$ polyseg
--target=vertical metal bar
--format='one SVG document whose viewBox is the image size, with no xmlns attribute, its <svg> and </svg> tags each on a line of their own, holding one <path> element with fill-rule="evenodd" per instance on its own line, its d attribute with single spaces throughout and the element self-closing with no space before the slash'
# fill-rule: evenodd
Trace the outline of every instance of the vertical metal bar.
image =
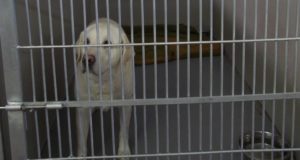
<svg viewBox="0 0 300 160">
<path fill-rule="evenodd" d="M 86 0 L 81 1 L 83 2 L 83 14 L 84 32 L 83 30 L 84 35 L 83 33 L 84 39 L 84 46 L 85 44 L 84 51 L 84 56 L 87 57 L 87 30 L 86 31 L 87 27 L 87 23 L 86 16 L 87 18 L 86 11 Z M 90 86 L 90 81 L 89 77 L 88 77 L 90 73 L 88 65 L 88 60 L 87 58 L 85 59 L 86 63 L 85 68 L 86 66 L 86 73 L 87 71 L 86 76 L 87 85 L 88 97 L 88 101 L 92 100 L 91 99 Z"/>
<path fill-rule="evenodd" d="M 31 73 L 32 84 L 33 96 L 33 102 L 36 102 L 36 94 L 35 79 L 34 68 L 33 51 L 34 50 L 30 49 L 30 55 Z M 35 127 L 37 151 L 37 158 L 40 158 L 41 156 L 40 146 L 39 131 L 38 116 L 37 111 L 34 111 Z M 32 45 L 32 41 L 31 24 L 29 12 L 29 9 L 28 0 L 25 1 L 26 13 L 27 25 L 28 31 L 29 45 Z"/>
<path fill-rule="evenodd" d="M 123 60 L 124 61 L 123 55 L 122 53 L 121 60 L 121 91 L 122 99 L 126 98 L 125 97 L 124 88 L 124 64 Z M 119 41 L 121 44 L 122 40 L 121 34 L 122 28 L 121 29 L 122 24 L 121 9 L 121 2 L 122 1 L 118 0 L 118 14 L 119 30 Z M 125 113 L 125 109 L 123 106 L 121 109 L 123 119 L 121 120 L 120 118 L 120 125 L 121 125 L 123 126 L 124 134 L 125 134 L 124 137 L 125 139 L 129 139 L 127 138 L 129 137 L 127 133 L 128 133 L 126 125 Z M 123 125 L 122 124 L 123 121 L 124 124 Z M 125 46 L 120 46 L 123 47 Z"/>
<path fill-rule="evenodd" d="M 178 140 L 177 138 L 178 152 L 179 154 L 181 151 L 181 142 L 180 125 L 180 105 L 177 104 L 177 134 Z M 179 47 L 177 44 L 176 49 L 177 67 L 177 98 L 179 98 L 180 94 L 180 87 L 179 89 L 180 81 L 180 74 L 179 57 Z M 180 41 L 179 36 L 179 17 L 180 13 L 179 6 L 179 0 L 176 0 L 176 42 L 178 42 Z M 180 156 L 177 156 L 178 160 L 180 160 Z"/>
<path fill-rule="evenodd" d="M 100 107 L 100 113 L 99 111 L 100 116 L 101 140 L 101 144 L 102 154 L 103 156 L 106 155 L 105 148 L 105 141 L 104 126 L 103 111 L 103 107 Z M 97 53 L 98 65 L 99 66 L 98 69 L 99 70 L 98 74 L 99 88 L 100 95 L 99 96 L 100 100 L 104 99 L 103 98 L 102 93 L 102 85 L 101 68 L 101 63 L 99 49 L 97 46 Z M 95 6 L 96 24 L 96 31 L 97 35 L 96 36 L 97 42 L 96 42 L 98 46 L 100 44 L 99 25 L 99 15 L 98 0 L 95 0 Z"/>
<path fill-rule="evenodd" d="M 190 70 L 190 44 L 188 44 L 187 47 L 187 97 L 190 97 L 190 73 L 191 75 Z M 190 0 L 187 0 L 187 41 L 190 42 Z"/>
<path fill-rule="evenodd" d="M 155 112 L 156 134 L 156 153 L 159 153 L 160 148 L 159 143 L 159 124 L 158 111 L 158 107 L 159 106 L 155 105 Z M 155 99 L 157 99 L 157 46 L 155 45 L 154 48 L 154 77 Z M 156 0 L 153 0 L 152 8 L 153 16 L 153 36 L 154 43 L 158 42 L 157 41 L 156 20 Z M 160 158 L 158 157 L 156 157 L 157 160 Z"/>
<path fill-rule="evenodd" d="M 114 120 L 114 109 L 112 106 L 111 111 L 111 119 L 112 133 L 112 141 L 113 155 L 116 155 L 116 151 L 115 140 L 115 135 Z"/>
<path fill-rule="evenodd" d="M 297 83 L 298 77 L 297 79 L 298 73 L 297 75 L 298 69 L 298 41 L 295 41 L 295 49 L 294 66 L 294 75 L 293 88 L 293 92 L 296 93 L 297 89 Z M 296 109 L 295 111 L 296 103 L 296 99 L 293 99 L 292 114 L 292 122 L 291 139 L 291 148 L 294 148 L 295 132 L 295 117 Z M 296 30 L 295 37 L 299 36 L 299 25 L 300 3 L 298 0 L 297 3 L 296 26 Z M 294 157 L 294 152 L 291 152 L 291 157 Z"/>
<path fill-rule="evenodd" d="M 263 94 L 267 93 L 266 92 L 266 62 L 267 46 L 267 42 L 264 42 L 264 46 L 263 61 Z M 266 0 L 265 9 L 265 28 L 264 37 L 267 38 L 268 28 L 268 16 L 269 2 L 270 1 Z M 267 102 L 263 101 L 262 106 L 262 130 L 264 133 L 265 129 L 265 103 Z M 265 135 L 263 133 L 262 135 L 262 143 L 264 143 L 265 139 Z M 262 157 L 260 158 L 264 159 L 264 152 L 261 153 Z M 261 145 L 263 148 L 263 144 Z"/>
<path fill-rule="evenodd" d="M 18 34 L 16 16 L 16 1 L 8 0 L 0 0 L 0 27 L 1 43 L 3 63 L 3 69 L 5 84 L 5 90 L 7 102 L 21 102 L 23 99 L 22 90 L 20 61 L 17 48 L 16 47 L 18 44 Z M 24 115 L 22 111 L 7 111 L 8 123 L 8 128 L 9 134 L 15 136 L 9 136 L 10 145 L 6 148 L 10 150 L 11 155 L 11 159 L 27 159 L 27 147 L 25 131 L 25 124 Z"/>
<path fill-rule="evenodd" d="M 169 78 L 168 73 L 169 75 L 168 60 L 168 47 L 169 46 L 165 45 L 165 79 L 166 91 L 165 89 L 166 98 L 170 97 L 169 96 Z M 164 39 L 165 42 L 168 42 L 168 9 L 167 4 L 168 6 L 167 0 L 164 0 L 164 30 L 165 34 Z M 166 105 L 166 152 L 169 153 L 170 151 L 170 146 L 169 148 L 170 143 L 169 136 L 169 107 L 170 106 Z M 171 159 L 169 158 L 171 157 L 167 157 L 167 160 Z"/>
<path fill-rule="evenodd" d="M 37 153 L 39 159 L 41 156 L 41 149 L 40 144 L 39 129 L 38 116 L 37 111 L 34 111 L 34 114 L 35 128 L 36 139 L 37 143 L 36 141 L 37 145 Z"/>
<path fill-rule="evenodd" d="M 33 55 L 33 51 L 34 50 L 30 49 L 30 60 L 31 74 L 32 84 L 33 102 L 37 101 L 36 100 L 36 90 L 35 81 L 34 64 Z M 28 35 L 28 39 L 29 45 L 32 45 L 32 39 L 31 26 L 31 22 L 30 18 L 29 9 L 28 0 L 25 1 L 26 12 L 27 28 Z"/>
<path fill-rule="evenodd" d="M 59 110 L 56 110 L 57 124 L 58 130 L 58 134 L 59 152 L 59 156 L 62 157 L 62 153 L 61 138 L 61 134 L 60 119 Z M 66 99 L 69 100 L 69 95 L 67 77 L 66 57 L 66 50 L 65 48 L 63 49 L 64 63 L 65 84 L 66 94 Z M 57 95 L 57 91 L 56 76 L 55 61 L 54 54 L 54 50 L 52 47 L 51 51 L 52 57 L 54 81 L 55 94 L 55 98 L 56 102 L 58 100 Z M 64 26 L 63 5 L 61 0 L 60 1 L 60 8 L 61 20 L 62 38 L 62 43 L 64 46 L 65 42 L 65 35 Z M 51 4 L 50 0 L 48 0 L 49 20 L 50 25 L 51 41 L 51 46 L 53 43 L 53 37 L 52 18 L 52 13 Z"/>
<path fill-rule="evenodd" d="M 62 151 L 61 138 L 61 134 L 60 119 L 59 110 L 56 110 L 57 123 L 57 127 L 58 141 L 59 155 L 59 157 L 62 157 Z"/>
<path fill-rule="evenodd" d="M 274 68 L 273 85 L 273 93 L 276 93 L 277 79 L 277 71 L 278 57 L 277 59 L 278 51 L 278 43 L 279 42 L 275 41 L 274 56 Z M 278 34 L 279 18 L 279 0 L 276 0 L 276 7 L 275 24 L 275 38 L 278 38 Z M 275 133 L 275 115 L 276 107 L 275 109 L 276 102 L 274 99 L 272 102 L 272 133 Z M 274 147 L 275 136 L 272 134 L 271 146 Z M 274 158 L 274 152 L 271 152 L 271 159 L 273 160 Z"/>
<path fill-rule="evenodd" d="M 241 91 L 243 96 L 245 93 L 245 45 L 247 44 L 243 43 L 242 46 L 242 91 Z M 243 149 L 244 137 L 244 107 L 245 103 L 243 100 L 241 108 L 241 149 Z M 244 0 L 244 4 L 243 9 L 244 9 L 243 16 L 243 40 L 247 39 L 246 38 L 246 28 L 247 6 L 247 2 L 248 1 Z M 241 152 L 241 158 L 242 160 L 244 156 Z"/>
<path fill-rule="evenodd" d="M 47 90 L 46 83 L 45 66 L 44 49 L 41 49 L 41 53 L 42 69 L 42 77 L 43 81 L 44 101 L 47 101 Z M 36 0 L 37 5 L 38 17 L 38 25 L 39 31 L 40 45 L 43 45 L 43 34 L 41 18 L 40 1 L 41 0 Z"/>
<path fill-rule="evenodd" d="M 63 48 L 63 56 L 64 72 L 65 87 L 66 101 L 69 101 L 69 89 L 68 80 L 67 69 L 66 54 L 66 48 Z M 60 0 L 60 10 L 61 22 L 62 38 L 62 45 L 65 45 L 65 36 L 64 21 L 63 6 L 62 0 Z"/>
<path fill-rule="evenodd" d="M 92 110 L 93 109 L 89 108 L 89 123 L 90 137 L 91 152 L 92 157 L 93 155 L 94 157 L 94 144 L 93 129 L 93 125 L 92 114 Z"/>
<path fill-rule="evenodd" d="M 224 45 L 225 44 L 221 43 L 221 71 L 220 92 L 220 96 L 223 96 L 223 90 L 224 72 L 224 55 L 223 48 L 224 50 Z M 223 108 L 223 103 L 221 103 L 220 106 L 220 110 L 221 114 L 220 119 L 220 150 L 223 150 L 223 128 L 224 124 L 223 121 L 224 117 Z M 221 0 L 221 41 L 225 40 L 224 39 L 224 0 Z M 224 159 L 223 158 L 223 154 L 220 154 L 220 160 Z"/>
<path fill-rule="evenodd" d="M 213 94 L 213 46 L 214 45 L 210 44 L 210 81 L 210 95 L 212 98 Z M 209 150 L 211 151 L 213 147 L 212 140 L 212 127 L 213 107 L 212 103 L 210 103 L 209 108 Z M 213 0 L 210 0 L 210 41 L 214 40 L 213 39 Z M 212 160 L 212 154 L 209 154 L 209 159 Z"/>
<path fill-rule="evenodd" d="M 252 94 L 254 95 L 256 92 L 256 64 L 257 48 L 257 44 L 258 43 L 254 42 L 253 47 L 253 77 L 252 82 L 253 80 L 252 89 Z M 252 117 L 251 138 L 251 149 L 254 149 L 254 141 L 255 123 L 255 101 L 252 101 Z M 254 24 L 254 39 L 257 39 L 257 20 L 258 4 L 258 0 L 255 0 L 255 4 L 254 19 L 255 17 Z M 251 155 L 251 159 L 254 159 L 254 154 L 252 151 Z"/>
<path fill-rule="evenodd" d="M 45 113 L 46 127 L 47 139 L 48 153 L 49 158 L 51 158 L 52 154 L 51 149 L 51 140 L 50 133 L 49 118 L 49 114 L 47 109 L 45 109 Z"/>
<path fill-rule="evenodd" d="M 235 94 L 235 48 L 236 44 L 234 42 L 232 45 L 232 82 L 231 84 L 232 96 L 236 95 Z M 231 150 L 234 149 L 234 113 L 234 102 L 231 102 L 231 141 L 230 148 Z M 236 0 L 233 0 L 233 26 L 232 30 L 233 34 L 233 40 L 237 39 L 236 38 L 236 6 Z M 231 153 L 230 156 L 231 160 L 233 160 L 233 153 Z"/>
<path fill-rule="evenodd" d="M 94 146 L 93 129 L 92 113 L 92 109 L 90 107 L 89 110 L 89 127 L 90 137 L 91 153 L 92 157 L 94 154 Z M 86 0 L 83 0 L 83 9 L 84 27 L 84 45 L 86 45 L 87 45 L 87 21 L 86 4 Z M 87 70 L 86 77 L 87 83 L 88 99 L 89 103 L 91 100 L 91 88 L 89 76 L 90 74 L 90 70 L 88 66 L 88 58 L 85 58 L 86 64 L 86 72 Z M 86 46 L 84 47 L 84 51 L 85 57 L 88 57 L 87 52 L 88 47 Z"/>
<path fill-rule="evenodd" d="M 77 69 L 76 62 L 76 51 L 74 47 L 73 50 L 73 65 L 74 69 L 75 81 L 76 82 L 74 88 L 75 86 L 75 100 L 78 100 L 79 98 L 79 92 L 78 81 Z M 70 111 L 70 108 L 67 108 L 67 112 L 68 130 L 68 139 L 70 152 L 70 156 L 73 156 L 72 140 L 71 129 Z M 72 44 L 75 44 L 75 35 L 74 18 L 74 9 L 73 0 L 70 0 L 71 16 L 71 21 L 72 39 Z"/>
<path fill-rule="evenodd" d="M 101 101 L 103 97 L 102 94 L 102 83 L 101 68 L 102 68 L 101 65 L 101 61 L 99 53 L 99 47 L 96 47 L 97 56 L 98 62 L 98 81 L 100 85 L 99 86 L 99 97 Z M 95 0 L 95 7 L 96 23 L 96 31 L 97 35 L 96 36 L 97 42 L 96 42 L 98 46 L 100 44 L 99 25 L 99 14 L 98 16 L 99 12 L 98 5 L 98 0 Z"/>
<path fill-rule="evenodd" d="M 108 47 L 109 51 L 109 71 L 110 89 L 110 99 L 112 102 L 114 94 L 113 83 L 112 71 L 111 56 L 111 48 L 110 46 Z M 111 111 L 111 117 L 112 135 L 112 143 L 113 155 L 116 155 L 115 137 L 114 120 L 114 109 L 112 106 Z M 110 26 L 110 9 L 109 0 L 106 0 L 106 7 L 107 25 L 107 35 L 109 43 L 111 40 L 111 38 L 110 33 L 111 35 Z"/>
<path fill-rule="evenodd" d="M 105 137 L 104 126 L 105 122 L 104 124 L 103 111 L 103 107 L 100 107 L 100 117 L 101 125 L 100 123 L 101 127 L 101 141 L 102 155 L 105 156 L 106 155 L 105 146 Z"/>
<path fill-rule="evenodd" d="M 130 0 L 130 24 L 131 36 L 130 40 L 131 38 L 131 43 L 134 43 L 134 25 L 133 10 L 133 0 Z M 134 89 L 136 89 L 135 85 L 136 87 L 135 78 L 135 63 L 134 56 L 132 53 L 132 63 L 133 63 L 132 65 L 133 69 L 132 67 L 133 75 L 132 73 L 133 85 L 133 99 L 136 99 L 136 90 Z M 130 48 L 134 51 L 134 47 Z"/>
<path fill-rule="evenodd" d="M 213 96 L 213 44 L 210 44 L 210 96 Z M 213 39 L 213 0 L 210 0 L 210 41 L 214 40 Z"/>
<path fill-rule="evenodd" d="M 165 89 L 166 98 L 170 97 L 169 96 L 169 86 L 168 82 L 169 82 L 168 61 L 168 45 L 163 46 L 165 47 L 165 73 L 166 71 L 165 76 L 165 77 L 166 91 Z M 164 0 L 164 35 L 165 33 L 164 40 L 166 44 L 168 41 L 168 9 L 167 4 L 168 6 L 167 0 Z M 168 109 L 168 106 L 167 107 Z"/>
<path fill-rule="evenodd" d="M 199 96 L 202 97 L 203 87 L 203 53 L 202 46 L 200 43 L 199 48 Z M 202 141 L 203 134 L 203 129 L 202 122 L 203 117 L 202 119 L 203 113 L 203 107 L 202 103 L 200 104 L 199 105 L 199 151 L 203 151 L 202 150 L 203 139 Z M 203 11 L 202 0 L 199 0 L 199 35 L 199 41 L 202 41 L 202 30 L 203 24 L 202 26 L 203 20 L 202 22 L 203 17 L 202 13 Z M 199 159 L 202 160 L 202 155 L 200 155 Z"/>
<path fill-rule="evenodd" d="M 190 44 L 188 44 L 187 47 L 187 97 L 190 97 L 190 77 L 191 73 L 190 72 Z M 187 109 L 188 131 L 188 152 L 191 152 L 191 112 L 191 108 L 190 104 L 187 104 Z M 187 41 L 190 42 L 190 11 L 191 7 L 190 6 L 190 0 L 187 0 L 187 9 L 186 7 L 187 13 Z M 188 159 L 191 159 L 191 156 L 188 156 Z"/>
<path fill-rule="evenodd" d="M 146 72 L 145 67 L 146 69 L 145 62 L 145 46 L 142 46 L 142 62 L 143 78 L 143 97 L 145 100 L 146 96 Z M 145 37 L 144 22 L 144 0 L 141 0 L 141 19 L 142 35 L 142 43 L 145 43 Z"/>
<path fill-rule="evenodd" d="M 138 154 L 138 140 L 137 123 L 137 115 L 136 106 L 133 106 L 133 110 L 134 128 L 134 142 L 135 150 L 135 154 Z M 132 43 L 134 43 L 134 28 L 133 23 L 134 25 L 133 12 L 133 0 L 130 0 L 130 26 L 131 34 L 131 38 L 130 38 Z M 132 73 L 133 85 L 133 99 L 136 99 L 136 94 L 135 85 L 136 87 L 135 78 L 135 66 L 134 55 L 132 55 L 132 67 L 133 75 Z M 132 47 L 132 50 L 134 50 L 134 47 Z M 137 158 L 134 159 L 137 160 Z"/>
<path fill-rule="evenodd" d="M 71 16 L 71 23 L 72 39 L 72 44 L 75 44 L 75 34 L 74 19 L 74 7 L 73 0 L 70 0 L 70 4 Z M 76 51 L 74 47 L 73 50 L 73 65 L 74 69 L 75 81 L 78 82 L 77 68 L 76 57 Z M 77 101 L 79 98 L 79 94 L 80 92 L 79 87 L 77 82 L 74 87 L 75 87 L 75 92 L 76 90 L 75 95 Z"/>
<path fill-rule="evenodd" d="M 180 87 L 179 89 L 180 81 L 180 72 L 179 59 L 180 61 L 179 56 L 179 45 L 177 45 L 176 48 L 176 52 L 177 64 L 176 68 L 177 74 L 176 81 L 177 79 L 177 97 L 181 96 L 180 95 Z M 179 11 L 180 13 L 179 6 L 179 0 L 176 0 L 176 42 L 177 42 L 181 41 L 179 39 L 179 13 L 180 15 Z"/>
<path fill-rule="evenodd" d="M 146 69 L 145 62 L 145 46 L 142 46 L 142 57 L 143 63 L 142 61 L 143 77 L 143 99 L 146 99 L 146 72 L 145 67 Z M 144 134 L 145 150 L 145 154 L 149 153 L 148 152 L 148 148 L 147 133 L 146 112 L 146 106 L 143 106 L 143 114 Z M 145 37 L 144 20 L 144 0 L 141 0 L 141 19 L 142 35 L 142 43 L 145 43 Z"/>
<path fill-rule="evenodd" d="M 168 51 L 168 45 L 165 45 L 165 74 L 166 94 L 166 98 L 170 97 L 169 96 L 169 71 L 168 56 L 169 58 Z M 166 44 L 168 41 L 168 4 L 167 0 L 164 0 L 164 27 L 165 37 L 164 37 Z M 166 126 L 167 148 L 167 152 L 169 152 L 169 142 L 170 138 L 169 131 L 169 105 L 166 105 Z M 171 157 L 167 157 L 168 160 Z"/>
<path fill-rule="evenodd" d="M 287 80 L 288 62 L 288 53 L 289 51 L 288 46 L 289 44 L 287 40 L 285 43 L 285 57 L 284 74 L 284 85 L 283 92 L 286 93 L 287 89 Z M 282 120 L 282 139 L 281 143 L 284 144 L 285 134 L 285 130 L 286 112 L 286 99 L 283 99 L 283 108 L 282 115 L 283 113 Z M 290 0 L 287 0 L 286 17 L 286 31 L 285 36 L 288 37 L 289 31 L 289 22 L 290 16 L 289 12 L 290 6 Z M 282 160 L 284 156 L 284 152 L 282 150 L 281 155 Z M 285 147 L 286 146 L 282 145 L 282 149 L 285 148 Z"/>
<path fill-rule="evenodd" d="M 178 147 L 177 150 L 178 148 L 178 153 L 182 152 L 181 151 L 181 136 L 180 132 L 181 134 L 180 129 L 181 129 L 180 126 L 181 126 L 180 123 L 181 119 L 180 121 L 181 117 L 180 119 L 180 107 L 177 103 L 177 139 L 178 137 L 177 142 L 178 140 L 177 144 L 178 142 L 177 147 Z M 178 159 L 180 160 L 180 156 L 178 156 Z"/>
<path fill-rule="evenodd" d="M 45 62 L 44 53 L 44 49 L 41 49 L 41 53 L 42 69 L 43 89 L 44 93 L 44 100 L 46 103 L 47 99 L 47 95 L 46 78 Z M 46 108 L 45 112 L 46 124 L 47 137 L 48 155 L 50 159 L 52 154 L 51 151 L 51 140 L 50 136 L 49 119 L 48 111 Z M 40 4 L 40 0 L 36 0 L 37 6 L 38 17 L 38 21 L 39 25 L 38 24 L 39 30 L 40 45 L 43 45 L 43 34 L 41 16 Z"/>
<path fill-rule="evenodd" d="M 124 58 L 125 57 L 121 56 L 121 91 L 122 99 L 126 98 L 125 97 L 124 90 Z M 122 1 L 118 0 L 118 14 L 119 30 L 119 43 L 123 42 L 122 41 L 121 33 L 122 27 L 121 29 L 122 23 L 121 8 L 121 2 Z M 123 47 L 125 46 L 120 46 Z M 124 111 L 123 113 L 125 113 Z"/>
<path fill-rule="evenodd" d="M 154 50 L 154 95 L 155 93 L 154 97 L 157 98 L 157 46 L 155 45 L 153 46 Z M 156 43 L 157 41 L 156 20 L 156 0 L 152 0 L 152 5 L 153 9 L 152 7 L 153 17 L 153 42 Z"/>
</svg>

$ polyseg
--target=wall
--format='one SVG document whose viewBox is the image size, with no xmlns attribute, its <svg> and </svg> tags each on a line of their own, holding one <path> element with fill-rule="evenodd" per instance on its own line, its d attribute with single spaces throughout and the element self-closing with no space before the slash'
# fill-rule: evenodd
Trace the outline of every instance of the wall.
<svg viewBox="0 0 300 160">
<path fill-rule="evenodd" d="M 264 50 L 264 43 L 256 43 L 256 80 L 255 78 L 256 86 L 257 87 L 253 88 L 253 69 L 254 43 L 245 43 L 245 57 L 246 61 L 245 68 L 245 78 L 249 86 L 253 89 L 255 89 L 255 93 L 263 93 L 264 52 L 266 55 L 266 93 L 273 93 L 273 87 L 276 86 L 275 92 L 279 93 L 284 91 L 284 78 L 286 73 L 287 81 L 286 91 L 289 92 L 293 91 L 294 84 L 295 60 L 299 61 L 300 55 L 296 60 L 295 55 L 299 53 L 299 42 L 291 41 L 289 42 L 278 42 L 277 56 L 278 64 L 277 68 L 276 84 L 274 84 L 274 64 L 276 55 L 275 46 L 275 42 L 266 43 L 266 50 Z M 298 0 L 292 0 L 288 1 L 279 1 L 278 33 L 278 37 L 282 38 L 286 37 L 286 30 L 289 29 L 288 37 L 300 37 L 296 33 L 296 23 L 299 23 L 299 19 L 297 20 L 299 13 L 296 12 L 296 8 L 300 5 Z M 257 16 L 257 38 L 275 38 L 276 22 L 276 1 L 269 1 L 268 16 L 267 24 L 265 18 L 266 8 L 266 1 L 258 1 Z M 285 118 L 285 137 L 291 142 L 292 120 L 292 100 L 287 100 L 286 108 L 286 115 L 283 115 L 283 102 L 280 100 L 276 101 L 275 122 L 277 128 L 282 131 L 283 118 Z M 233 0 L 228 0 L 224 6 L 224 39 L 228 40 L 232 39 L 233 15 Z M 245 39 L 254 39 L 255 23 L 255 1 L 247 1 L 246 18 L 246 28 Z M 243 23 L 244 1 L 237 1 L 236 6 L 236 39 L 243 39 Z M 214 0 L 214 32 L 220 40 L 221 35 L 221 0 Z M 243 51 L 242 44 L 238 43 L 236 46 L 236 58 L 235 60 L 237 69 L 241 74 L 242 70 L 242 55 Z M 232 44 L 225 44 L 225 54 L 232 58 Z M 266 101 L 266 109 L 268 114 L 272 116 L 272 101 Z M 294 142 L 296 148 L 300 146 L 300 140 L 299 136 L 295 136 Z M 299 70 L 297 70 L 297 81 L 296 91 L 299 91 L 299 85 L 300 77 Z M 300 113 L 299 107 L 297 107 L 300 103 L 296 103 L 295 115 Z M 295 135 L 299 135 L 300 131 L 300 127 L 295 127 Z M 287 12 L 290 16 L 289 23 L 286 23 Z M 295 122 L 300 122 L 300 117 L 296 116 Z M 290 2 L 290 6 L 287 11 L 287 3 Z M 267 28 L 267 37 L 265 37 L 265 28 Z M 298 47 L 298 53 L 295 52 L 296 47 Z M 287 70 L 285 70 L 285 65 L 287 65 Z M 299 68 L 298 64 L 295 68 Z"/>
<path fill-rule="evenodd" d="M 168 20 L 168 24 L 176 24 L 176 1 L 172 0 L 144 0 L 144 21 L 145 25 L 153 25 L 153 2 L 157 3 L 156 4 L 156 24 L 164 24 L 164 15 L 165 9 L 164 2 L 167 1 L 167 8 L 168 12 L 167 16 Z M 198 28 L 199 26 L 199 22 L 198 18 L 199 12 L 199 0 L 190 0 L 190 5 L 189 9 L 190 13 L 191 26 Z M 121 16 L 123 25 L 130 25 L 130 4 L 131 0 L 121 0 Z M 134 25 L 139 25 L 140 27 L 142 20 L 142 16 L 141 18 L 142 12 L 141 1 L 133 1 L 133 21 Z M 203 11 L 202 11 L 205 16 L 203 16 L 203 31 L 209 31 L 209 0 L 202 0 L 202 7 Z M 187 24 L 187 0 L 179 0 L 180 11 L 179 20 L 181 24 Z M 118 0 L 110 0 L 109 3 L 110 18 L 118 22 Z M 106 17 L 106 0 L 99 0 L 98 3 L 99 17 Z M 91 20 L 95 20 L 95 2 L 90 0 L 89 17 Z"/>
</svg>

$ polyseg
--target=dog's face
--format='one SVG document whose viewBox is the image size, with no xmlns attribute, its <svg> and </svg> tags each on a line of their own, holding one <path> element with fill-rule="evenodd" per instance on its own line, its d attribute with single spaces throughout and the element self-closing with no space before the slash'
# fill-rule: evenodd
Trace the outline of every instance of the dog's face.
<svg viewBox="0 0 300 160">
<path fill-rule="evenodd" d="M 109 71 L 109 66 L 113 67 L 121 63 L 122 55 L 123 57 L 123 63 L 130 59 L 131 54 L 128 47 L 120 46 L 113 47 L 81 47 L 77 48 L 76 55 L 77 66 L 83 74 L 86 74 L 88 70 L 90 74 L 97 76 L 105 72 Z M 115 22 L 110 19 L 109 26 L 106 19 L 100 19 L 98 25 L 94 23 L 90 25 L 86 28 L 86 31 L 82 31 L 76 45 L 83 45 L 88 44 L 86 45 L 109 44 L 121 44 L 130 43 L 125 33 L 121 27 Z M 98 36 L 96 35 L 98 30 Z"/>
</svg>

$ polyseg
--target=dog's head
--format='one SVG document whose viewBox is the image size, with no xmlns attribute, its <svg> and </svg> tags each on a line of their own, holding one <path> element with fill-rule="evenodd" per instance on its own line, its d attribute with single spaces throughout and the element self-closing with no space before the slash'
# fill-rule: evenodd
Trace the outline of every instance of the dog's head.
<svg viewBox="0 0 300 160">
<path fill-rule="evenodd" d="M 102 74 L 109 70 L 110 64 L 112 68 L 117 65 L 121 64 L 121 58 L 123 61 L 123 65 L 131 59 L 133 53 L 128 45 L 127 47 L 124 46 L 115 46 L 113 47 L 81 47 L 77 48 L 76 52 L 76 56 L 77 66 L 81 71 L 82 73 L 86 73 L 88 69 L 90 73 L 94 75 Z M 111 20 L 107 21 L 107 19 L 99 19 L 97 26 L 96 21 L 87 27 L 86 30 L 82 31 L 78 40 L 76 43 L 78 45 L 83 45 L 88 44 L 86 45 L 109 44 L 123 44 L 130 43 L 124 31 L 115 21 Z"/>
</svg>

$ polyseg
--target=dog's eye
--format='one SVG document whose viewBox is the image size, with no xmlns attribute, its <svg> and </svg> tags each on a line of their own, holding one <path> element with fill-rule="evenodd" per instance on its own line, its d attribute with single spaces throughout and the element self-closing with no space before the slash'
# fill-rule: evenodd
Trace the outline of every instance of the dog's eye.
<svg viewBox="0 0 300 160">
<path fill-rule="evenodd" d="M 87 38 L 86 43 L 89 44 L 90 42 L 89 38 Z"/>
<path fill-rule="evenodd" d="M 106 45 L 107 44 L 111 44 L 111 42 L 107 40 L 102 43 Z"/>
</svg>

